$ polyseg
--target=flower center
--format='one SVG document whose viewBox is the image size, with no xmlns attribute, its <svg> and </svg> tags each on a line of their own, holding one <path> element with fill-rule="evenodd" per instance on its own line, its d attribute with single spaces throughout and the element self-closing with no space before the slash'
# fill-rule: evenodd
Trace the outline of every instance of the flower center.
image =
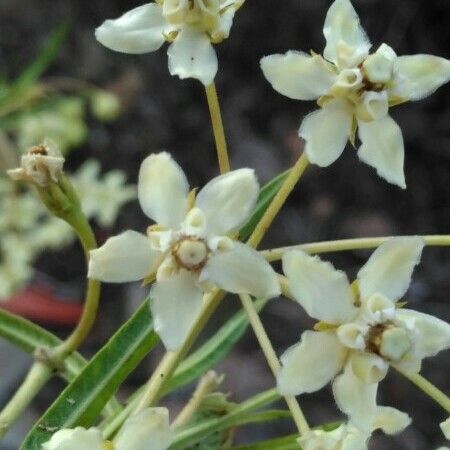
<svg viewBox="0 0 450 450">
<path fill-rule="evenodd" d="M 163 7 L 163 12 L 164 16 L 169 23 L 176 25 L 180 25 L 184 24 L 192 26 L 199 27 L 205 31 L 209 31 L 214 28 L 219 17 L 220 7 L 218 0 L 164 0 Z"/>
<path fill-rule="evenodd" d="M 172 254 L 179 265 L 183 268 L 190 271 L 197 271 L 204 267 L 208 259 L 209 249 L 204 240 L 202 239 L 190 236 L 186 236 L 179 240 L 174 246 L 172 250 Z"/>
<path fill-rule="evenodd" d="M 371 328 L 368 333 L 366 343 L 366 349 L 371 352 L 376 354 L 390 361 L 397 362 L 401 360 L 412 347 L 412 343 L 409 334 L 405 329 L 398 327 L 391 323 L 384 324 L 379 324 L 372 327 Z"/>
</svg>

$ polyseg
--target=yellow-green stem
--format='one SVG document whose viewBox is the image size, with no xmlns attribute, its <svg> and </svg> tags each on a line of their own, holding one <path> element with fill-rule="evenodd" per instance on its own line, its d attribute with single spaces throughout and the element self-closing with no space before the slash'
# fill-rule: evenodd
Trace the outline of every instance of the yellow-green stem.
<svg viewBox="0 0 450 450">
<path fill-rule="evenodd" d="M 280 363 L 262 323 L 250 296 L 246 294 L 241 294 L 240 298 L 256 336 L 270 368 L 275 376 L 276 376 L 280 368 Z M 307 421 L 295 397 L 286 396 L 288 397 L 284 397 L 299 431 L 302 435 L 307 433 L 310 429 Z"/>
<path fill-rule="evenodd" d="M 230 171 L 230 165 L 222 118 L 216 87 L 214 81 L 213 83 L 205 87 L 206 96 L 209 108 L 212 126 L 215 142 L 219 166 L 220 172 L 223 173 Z"/>
<path fill-rule="evenodd" d="M 373 237 L 352 239 L 348 239 L 320 242 L 302 244 L 266 250 L 260 252 L 269 262 L 278 261 L 288 250 L 298 249 L 308 253 L 314 254 L 332 252 L 346 251 L 350 250 L 369 249 L 377 247 L 387 240 L 392 238 L 392 236 L 386 237 Z M 450 235 L 423 235 L 422 237 L 427 246 L 450 246 Z"/>
<path fill-rule="evenodd" d="M 139 403 L 133 413 L 136 414 L 147 407 L 152 405 L 158 400 L 162 393 L 165 384 L 173 373 L 179 363 L 184 357 L 190 349 L 201 331 L 221 301 L 224 295 L 222 291 L 216 290 L 205 296 L 203 307 L 196 321 L 182 347 L 177 352 L 167 352 L 153 373 L 146 386 Z"/>
<path fill-rule="evenodd" d="M 403 370 L 399 368 L 394 366 L 395 369 L 433 400 L 449 413 L 450 413 L 450 398 L 439 389 L 426 379 L 418 373 L 410 373 Z"/>
<path fill-rule="evenodd" d="M 292 191 L 308 166 L 309 162 L 305 153 L 303 153 L 297 161 L 290 171 L 288 176 L 283 183 L 280 189 L 277 193 L 254 230 L 247 242 L 247 244 L 255 248 L 259 245 L 265 234 Z"/>
<path fill-rule="evenodd" d="M 12 424 L 19 418 L 21 414 L 52 376 L 53 372 L 49 366 L 36 360 L 33 364 L 23 382 L 9 402 L 3 409 L 0 414 L 0 437 L 4 436 L 7 432 Z"/>
</svg>

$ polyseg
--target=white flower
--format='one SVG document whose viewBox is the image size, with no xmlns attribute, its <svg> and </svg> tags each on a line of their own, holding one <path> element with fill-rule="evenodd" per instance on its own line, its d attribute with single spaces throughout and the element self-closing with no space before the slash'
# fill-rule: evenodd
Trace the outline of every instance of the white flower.
<svg viewBox="0 0 450 450">
<path fill-rule="evenodd" d="M 173 351 L 181 346 L 202 306 L 203 292 L 215 286 L 233 293 L 246 293 L 258 297 L 269 298 L 279 295 L 280 289 L 276 274 L 271 267 L 259 253 L 242 243 L 234 241 L 227 235 L 238 230 L 248 219 L 256 203 L 259 187 L 253 169 L 239 169 L 212 179 L 194 198 L 194 192 L 189 193 L 188 181 L 183 171 L 167 152 L 150 155 L 141 165 L 138 187 L 138 197 L 144 213 L 158 224 L 148 228 L 148 237 L 130 230 L 110 239 L 100 248 L 90 253 L 89 277 L 108 282 L 123 282 L 143 279 L 156 272 L 156 282 L 151 289 L 151 307 L 156 329 L 167 348 Z"/>
<path fill-rule="evenodd" d="M 344 424 L 331 431 L 317 430 L 313 430 L 298 439 L 298 442 L 303 450 L 367 450 L 367 442 L 370 436 L 360 431 L 355 427 L 348 424 Z"/>
<path fill-rule="evenodd" d="M 440 424 L 441 429 L 444 435 L 447 440 L 450 440 L 450 416 L 449 418 Z"/>
<path fill-rule="evenodd" d="M 134 416 L 130 417 L 124 424 L 117 436 L 114 444 L 111 443 L 107 446 L 103 439 L 101 431 L 96 428 L 87 429 L 80 427 L 73 429 L 63 429 L 55 433 L 50 440 L 42 445 L 42 450 L 77 450 L 81 449 L 96 450 L 103 450 L 107 449 L 116 450 L 165 450 L 170 446 L 172 438 L 170 429 L 168 412 L 166 408 L 149 408 Z"/>
<path fill-rule="evenodd" d="M 195 78 L 201 81 L 206 86 L 212 83 L 217 71 L 218 65 L 217 56 L 211 43 L 218 43 L 228 37 L 236 10 L 242 5 L 243 0 L 160 0 L 136 8 L 126 13 L 118 19 L 105 21 L 96 31 L 96 39 L 105 46 L 119 52 L 138 54 L 156 51 L 167 41 L 171 43 L 168 49 L 168 59 L 169 70 L 172 75 L 178 75 L 181 79 L 190 78 Z"/>
<path fill-rule="evenodd" d="M 21 168 L 8 170 L 8 174 L 13 180 L 31 182 L 41 186 L 46 186 L 52 181 L 56 183 L 63 170 L 64 160 L 57 146 L 53 141 L 46 139 L 41 145 L 35 146 L 28 150 L 21 158 Z"/>
<path fill-rule="evenodd" d="M 450 79 L 450 60 L 426 54 L 398 57 L 392 48 L 383 43 L 373 54 L 369 54 L 371 45 L 355 11 L 349 0 L 335 0 L 328 12 L 324 27 L 326 42 L 324 56 L 293 51 L 264 57 L 260 63 L 265 76 L 275 90 L 288 97 L 299 100 L 317 100 L 321 109 L 310 114 L 304 119 L 298 134 L 306 141 L 306 152 L 311 162 L 323 167 L 330 165 L 341 155 L 349 138 L 353 144 L 355 132 L 358 127 L 361 144 L 358 151 L 359 158 L 376 169 L 378 174 L 389 182 L 405 188 L 405 181 L 403 169 L 404 155 L 403 137 L 400 128 L 388 114 L 388 107 L 409 100 L 419 100 L 431 94 Z"/>
<path fill-rule="evenodd" d="M 407 371 L 419 372 L 422 359 L 450 347 L 450 325 L 432 316 L 400 307 L 395 303 L 406 293 L 415 265 L 419 262 L 424 243 L 420 237 L 402 237 L 389 239 L 376 250 L 358 274 L 357 281 L 358 293 L 353 289 L 344 273 L 334 269 L 331 264 L 297 250 L 286 253 L 283 258 L 283 269 L 288 279 L 291 293 L 311 317 L 320 321 L 315 327 L 317 331 L 305 331 L 300 342 L 289 349 L 281 358 L 282 366 L 277 378 L 279 390 L 286 395 L 295 395 L 320 389 L 336 376 L 344 367 L 349 368 L 333 383 L 342 385 L 346 377 L 351 376 L 362 381 L 360 392 L 349 384 L 348 394 L 360 398 L 368 394 L 367 389 L 376 389 L 377 383 L 385 377 L 390 363 Z M 364 402 L 361 402 L 361 411 L 365 410 Z"/>
</svg>

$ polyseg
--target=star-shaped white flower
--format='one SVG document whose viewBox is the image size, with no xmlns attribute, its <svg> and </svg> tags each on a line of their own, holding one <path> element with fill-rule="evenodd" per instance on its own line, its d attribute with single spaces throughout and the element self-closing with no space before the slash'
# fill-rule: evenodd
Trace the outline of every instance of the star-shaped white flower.
<svg viewBox="0 0 450 450">
<path fill-rule="evenodd" d="M 257 251 L 242 243 L 233 240 L 230 236 L 242 226 L 250 216 L 256 203 L 259 187 L 253 169 L 239 169 L 214 178 L 199 192 L 195 199 L 193 193 L 189 194 L 189 186 L 184 172 L 167 152 L 150 155 L 141 165 L 138 186 L 138 197 L 144 213 L 158 224 L 149 228 L 146 236 L 133 231 L 127 231 L 110 239 L 100 248 L 90 252 L 89 277 L 107 282 L 123 282 L 143 279 L 156 272 L 156 281 L 150 290 L 151 306 L 156 330 L 169 350 L 176 350 L 181 346 L 202 306 L 203 293 L 215 286 L 232 293 L 249 294 L 261 298 L 271 298 L 280 294 L 280 287 L 276 274 L 270 265 Z"/>
<path fill-rule="evenodd" d="M 167 41 L 171 43 L 168 49 L 168 64 L 171 75 L 178 75 L 181 79 L 190 78 L 195 78 L 201 81 L 206 86 L 212 83 L 218 68 L 217 56 L 212 45 L 220 42 L 229 36 L 235 12 L 242 4 L 244 0 L 157 0 L 153 3 L 147 3 L 126 13 L 118 19 L 105 21 L 96 31 L 96 37 L 98 41 L 108 48 L 120 52 L 138 54 L 156 51 Z"/>
<path fill-rule="evenodd" d="M 373 54 L 369 54 L 371 45 L 350 0 L 335 0 L 327 14 L 324 27 L 326 45 L 323 56 L 294 51 L 267 56 L 261 60 L 261 67 L 265 76 L 276 91 L 290 98 L 300 100 L 317 100 L 321 109 L 306 116 L 300 127 L 299 134 L 306 142 L 306 152 L 311 162 L 323 167 L 330 165 L 341 155 L 349 138 L 353 143 L 357 127 L 361 144 L 358 150 L 359 159 L 377 169 L 377 174 L 389 182 L 406 188 L 403 166 L 404 162 L 404 146 L 401 130 L 388 113 L 389 107 L 407 101 L 419 100 L 431 94 L 450 79 L 450 60 L 426 54 L 398 57 L 392 48 L 383 43 Z"/>
<path fill-rule="evenodd" d="M 42 450 L 78 450 L 82 449 L 93 450 L 165 450 L 170 446 L 172 438 L 172 433 L 169 424 L 169 417 L 167 408 L 149 408 L 134 416 L 130 417 L 124 424 L 117 436 L 114 443 L 105 444 L 101 431 L 96 428 L 87 429 L 80 427 L 73 429 L 62 429 L 55 433 L 50 440 L 42 445 Z"/>
<path fill-rule="evenodd" d="M 344 272 L 335 270 L 331 264 L 298 250 L 292 250 L 283 256 L 283 269 L 288 279 L 291 293 L 311 317 L 320 321 L 315 327 L 317 331 L 305 331 L 299 343 L 288 349 L 281 359 L 282 367 L 277 378 L 279 390 L 283 395 L 296 395 L 307 392 L 313 392 L 323 387 L 345 368 L 344 374 L 334 381 L 334 391 L 338 404 L 345 413 L 348 409 L 339 398 L 351 396 L 360 399 L 372 394 L 369 389 L 376 389 L 377 383 L 385 377 L 390 364 L 411 372 L 418 372 L 423 358 L 431 356 L 450 347 L 450 325 L 432 316 L 400 307 L 396 302 L 404 295 L 409 285 L 414 266 L 419 262 L 424 243 L 420 237 L 402 237 L 389 239 L 377 249 L 358 273 L 356 289 L 352 288 Z M 365 401 L 360 400 L 360 416 L 366 410 Z M 354 380 L 361 380 L 361 389 L 356 389 Z M 348 385 L 348 395 L 342 394 L 346 389 Z"/>
</svg>

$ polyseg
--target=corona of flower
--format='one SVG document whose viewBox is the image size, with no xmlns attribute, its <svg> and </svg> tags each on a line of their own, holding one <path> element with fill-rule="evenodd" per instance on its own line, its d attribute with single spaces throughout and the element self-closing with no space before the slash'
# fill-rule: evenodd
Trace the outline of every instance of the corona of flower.
<svg viewBox="0 0 450 450">
<path fill-rule="evenodd" d="M 239 169 L 212 179 L 195 197 L 195 190 L 190 193 L 185 173 L 167 152 L 149 156 L 143 163 L 140 170 L 138 186 L 138 196 L 143 212 L 157 223 L 148 229 L 148 237 L 130 230 L 110 239 L 100 248 L 90 253 L 89 277 L 108 282 L 124 282 L 147 278 L 156 272 L 156 281 L 150 292 L 152 300 L 151 306 L 156 329 L 168 349 L 175 350 L 182 344 L 202 305 L 203 292 L 215 286 L 233 293 L 244 293 L 266 298 L 277 296 L 280 292 L 277 276 L 269 264 L 255 250 L 230 238 L 229 234 L 238 230 L 248 219 L 256 203 L 259 187 L 253 169 Z"/>
<path fill-rule="evenodd" d="M 335 0 L 328 12 L 324 27 L 326 42 L 324 56 L 293 51 L 264 57 L 260 63 L 265 76 L 275 90 L 293 99 L 304 100 L 317 99 L 321 109 L 308 115 L 300 126 L 299 134 L 306 142 L 306 152 L 311 162 L 323 167 L 330 165 L 341 155 L 349 139 L 354 144 L 356 129 L 361 143 L 357 153 L 360 159 L 376 169 L 378 174 L 389 182 L 405 188 L 404 165 L 404 145 L 401 130 L 395 121 L 388 114 L 389 107 L 407 101 L 419 100 L 431 94 L 450 79 L 450 61 L 444 58 L 423 54 L 398 57 L 392 48 L 383 43 L 374 53 L 369 54 L 371 45 L 355 11 L 349 0 Z"/>
<path fill-rule="evenodd" d="M 432 316 L 404 308 L 397 301 L 406 293 L 415 265 L 419 262 L 424 242 L 420 237 L 403 237 L 389 239 L 376 250 L 358 274 L 357 280 L 352 286 L 343 272 L 335 270 L 331 264 L 297 250 L 293 250 L 285 254 L 283 260 L 283 269 L 289 281 L 289 287 L 292 294 L 310 316 L 321 321 L 315 326 L 316 331 L 304 331 L 300 343 L 289 349 L 282 357 L 282 368 L 278 376 L 278 385 L 281 392 L 287 395 L 316 391 L 328 383 L 345 367 L 344 373 L 334 381 L 335 397 L 342 397 L 343 390 L 352 396 L 358 396 L 367 388 L 354 389 L 346 378 L 359 379 L 369 386 L 376 386 L 385 376 L 390 364 L 409 372 L 418 372 L 423 358 L 431 356 L 450 347 L 450 325 Z M 348 383 L 348 389 L 343 387 Z"/>
<path fill-rule="evenodd" d="M 81 449 L 96 450 L 165 450 L 171 445 L 172 435 L 169 425 L 169 418 L 167 408 L 149 408 L 134 416 L 133 416 L 126 421 L 115 439 L 114 443 L 104 441 L 101 431 L 96 428 L 87 429 L 80 427 L 73 429 L 63 429 L 55 433 L 49 441 L 43 444 L 42 450 L 77 450 Z"/>
<path fill-rule="evenodd" d="M 96 31 L 96 37 L 104 46 L 119 52 L 139 54 L 156 51 L 167 41 L 171 43 L 168 49 L 168 64 L 170 73 L 181 78 L 195 78 L 199 80 L 205 85 L 211 84 L 218 69 L 218 63 L 216 54 L 212 44 L 219 43 L 229 36 L 235 12 L 242 4 L 244 0 L 158 0 L 153 3 L 149 3 L 136 8 L 128 12 L 116 20 L 106 20 Z"/>
</svg>

